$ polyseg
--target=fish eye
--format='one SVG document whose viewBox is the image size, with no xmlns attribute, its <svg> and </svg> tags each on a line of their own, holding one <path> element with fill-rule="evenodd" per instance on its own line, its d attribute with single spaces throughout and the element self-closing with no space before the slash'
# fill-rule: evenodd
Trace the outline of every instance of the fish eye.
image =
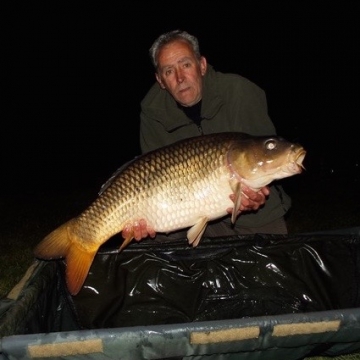
<svg viewBox="0 0 360 360">
<path fill-rule="evenodd" d="M 266 139 L 265 146 L 267 150 L 272 150 L 276 148 L 276 141 L 273 139 L 268 139 L 267 141 Z"/>
</svg>

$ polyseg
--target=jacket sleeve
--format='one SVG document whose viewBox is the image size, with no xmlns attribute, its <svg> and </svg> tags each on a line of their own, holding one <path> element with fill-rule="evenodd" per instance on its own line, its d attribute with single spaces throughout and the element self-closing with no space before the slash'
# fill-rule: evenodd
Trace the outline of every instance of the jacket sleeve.
<svg viewBox="0 0 360 360">
<path fill-rule="evenodd" d="M 141 110 L 140 117 L 140 147 L 142 153 L 146 153 L 162 146 L 159 135 L 160 133 L 164 132 L 161 124 L 157 122 L 152 120 L 148 117 L 146 115 L 143 110 Z"/>
<path fill-rule="evenodd" d="M 155 114 L 158 114 L 158 110 L 154 110 L 158 105 L 159 101 L 159 97 L 161 97 L 161 93 L 159 90 L 159 86 L 155 83 L 149 90 L 143 99 L 140 104 L 140 122 L 139 141 L 140 145 L 141 153 L 146 153 L 148 152 L 166 145 L 167 133 L 163 125 L 160 121 L 157 121 Z M 161 99 L 161 105 L 163 100 Z"/>
</svg>

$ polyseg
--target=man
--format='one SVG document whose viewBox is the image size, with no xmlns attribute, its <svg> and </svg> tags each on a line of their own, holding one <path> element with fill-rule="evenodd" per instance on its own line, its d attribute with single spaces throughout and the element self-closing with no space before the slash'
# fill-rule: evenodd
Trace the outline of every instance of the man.
<svg viewBox="0 0 360 360">
<path fill-rule="evenodd" d="M 141 103 L 140 126 L 140 145 L 143 153 L 156 149 L 182 139 L 205 134 L 230 131 L 244 132 L 253 135 L 272 135 L 277 132 L 268 115 L 266 97 L 263 90 L 247 79 L 238 75 L 217 72 L 207 62 L 206 58 L 201 55 L 197 38 L 184 31 L 175 30 L 164 34 L 157 38 L 150 49 L 150 56 L 155 69 L 156 81 Z M 280 186 L 271 185 L 262 189 L 258 192 L 245 188 L 239 215 L 234 227 L 231 226 L 230 217 L 208 224 L 204 236 L 225 236 L 229 235 L 263 233 L 286 234 L 287 229 L 284 217 L 291 205 L 291 199 Z M 156 234 L 144 218 L 123 230 L 123 237 L 132 231 L 136 241 L 148 236 L 155 237 Z M 177 237 L 186 236 L 186 232 L 182 231 Z M 228 195 L 233 201 L 233 194 Z M 232 209 L 226 209 L 230 213 Z"/>
</svg>

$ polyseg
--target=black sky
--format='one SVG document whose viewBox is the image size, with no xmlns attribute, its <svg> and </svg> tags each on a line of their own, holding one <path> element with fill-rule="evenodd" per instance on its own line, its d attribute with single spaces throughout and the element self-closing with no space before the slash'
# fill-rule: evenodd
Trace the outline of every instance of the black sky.
<svg viewBox="0 0 360 360">
<path fill-rule="evenodd" d="M 359 6 L 357 1 L 313 2 L 274 1 L 268 2 L 251 1 L 229 5 L 225 2 L 200 2 L 194 3 L 149 2 L 146 9 L 140 1 L 126 6 L 111 7 L 105 2 L 76 2 L 72 3 L 26 2 L 12 7 L 6 15 L 3 81 L 7 111 L 2 122 L 3 168 L 7 176 L 40 175 L 49 171 L 68 171 L 79 172 L 86 168 L 96 176 L 105 177 L 124 162 L 139 154 L 138 139 L 139 103 L 155 79 L 148 55 L 148 50 L 152 42 L 160 33 L 177 28 L 184 29 L 198 36 L 203 54 L 216 69 L 225 72 L 236 72 L 252 80 L 264 89 L 267 95 L 270 116 L 280 134 L 304 144 L 309 150 L 307 161 L 311 170 L 357 166 L 359 159 L 358 140 L 360 60 Z"/>
</svg>

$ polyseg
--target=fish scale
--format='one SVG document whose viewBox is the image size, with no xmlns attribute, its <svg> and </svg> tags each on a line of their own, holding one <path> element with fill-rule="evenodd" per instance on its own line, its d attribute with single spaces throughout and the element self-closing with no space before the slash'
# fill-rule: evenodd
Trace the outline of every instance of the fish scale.
<svg viewBox="0 0 360 360">
<path fill-rule="evenodd" d="M 184 228 L 189 228 L 187 235 L 189 243 L 194 247 L 198 245 L 208 222 L 227 215 L 227 209 L 233 207 L 233 212 L 231 220 L 235 221 L 241 203 L 242 183 L 256 191 L 274 180 L 294 175 L 302 171 L 302 163 L 306 153 L 301 145 L 292 143 L 278 136 L 253 136 L 242 133 L 230 132 L 199 136 L 181 141 L 140 156 L 119 168 L 104 185 L 99 195 L 92 204 L 79 215 L 60 226 L 45 237 L 34 250 L 35 256 L 44 259 L 65 258 L 67 287 L 73 296 L 78 293 L 87 275 L 94 257 L 100 246 L 114 235 L 121 232 L 125 226 L 131 226 L 142 218 L 157 232 L 167 233 Z M 122 242 L 120 251 L 133 240 L 133 233 Z M 236 194 L 234 203 L 229 199 L 232 193 Z"/>
<path fill-rule="evenodd" d="M 148 197 L 145 206 L 149 211 L 143 213 L 143 217 L 159 232 L 165 232 L 190 226 L 206 213 L 206 210 L 211 213 L 210 219 L 226 215 L 226 209 L 232 205 L 229 196 L 231 189 L 227 182 L 223 181 L 224 177 L 217 176 L 215 182 L 212 175 L 200 180 L 183 181 L 183 179 L 180 175 L 173 183 L 173 186 L 168 186 Z M 168 211 L 170 207 L 173 211 Z"/>
<path fill-rule="evenodd" d="M 118 177 L 114 179 L 114 183 L 102 194 L 103 200 L 90 206 L 89 210 L 84 212 L 82 217 L 86 223 L 98 220 L 99 202 L 111 220 L 104 222 L 100 233 L 105 232 L 100 236 L 108 238 L 119 232 L 119 228 L 128 223 L 132 223 L 140 218 L 145 218 L 157 232 L 165 232 L 177 230 L 192 225 L 201 215 L 201 209 L 210 206 L 216 213 L 212 218 L 222 215 L 226 215 L 226 210 L 232 204 L 228 196 L 231 192 L 231 188 L 224 178 L 229 171 L 225 166 L 223 156 L 225 144 L 213 141 L 196 143 L 186 148 L 182 147 L 165 151 L 158 156 L 155 154 L 138 162 L 134 169 L 130 168 L 124 170 L 124 177 Z M 198 154 L 205 154 L 204 161 L 199 162 Z M 112 208 L 110 204 L 120 204 L 116 210 Z M 200 196 L 203 189 L 204 196 Z M 93 227 L 90 232 L 93 234 Z"/>
</svg>

